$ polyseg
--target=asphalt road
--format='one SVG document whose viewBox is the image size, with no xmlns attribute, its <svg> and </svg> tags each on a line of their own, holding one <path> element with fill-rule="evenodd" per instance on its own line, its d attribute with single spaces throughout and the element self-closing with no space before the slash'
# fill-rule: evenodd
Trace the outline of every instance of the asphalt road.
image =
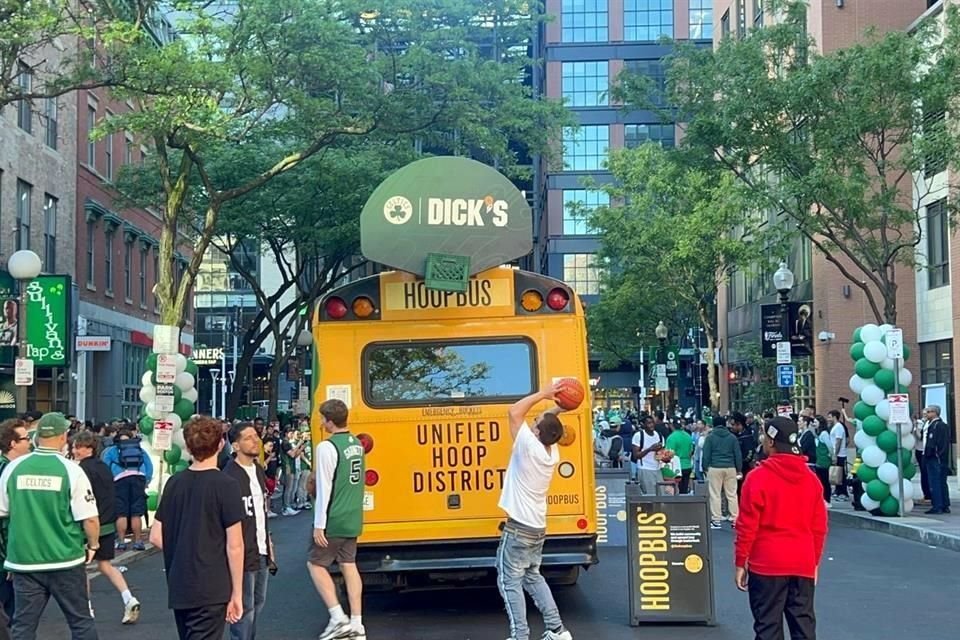
<svg viewBox="0 0 960 640">
<path fill-rule="evenodd" d="M 910 637 L 932 640 L 955 640 L 960 613 L 956 606 L 956 576 L 960 574 L 960 554 L 867 531 L 836 527 L 831 530 L 817 594 L 820 637 L 830 640 L 853 640 Z M 640 636 L 670 640 L 745 640 L 752 637 L 747 598 L 732 586 L 732 532 L 714 530 L 715 577 L 718 624 L 714 627 L 659 625 L 637 629 L 627 626 L 626 552 L 622 546 L 601 547 L 601 564 L 582 576 L 578 586 L 556 589 L 557 600 L 566 624 L 578 639 L 627 640 Z M 370 640 L 501 640 L 507 636 L 506 619 L 497 593 L 492 590 L 446 591 L 392 595 L 374 594 L 365 599 L 364 618 Z M 272 520 L 281 572 L 270 583 L 267 603 L 259 628 L 259 638 L 270 640 L 315 638 L 327 622 L 327 613 L 309 581 L 304 564 L 304 541 L 311 525 L 309 513 Z M 128 627 L 121 626 L 121 599 L 103 577 L 93 579 L 93 598 L 101 638 L 136 640 L 176 639 L 172 614 L 166 608 L 166 589 L 161 556 L 154 555 L 130 564 L 126 577 L 144 607 L 139 625 Z M 66 640 L 70 637 L 56 604 L 51 601 L 37 636 L 43 640 Z M 531 613 L 532 636 L 538 638 L 542 625 L 537 614 Z"/>
</svg>

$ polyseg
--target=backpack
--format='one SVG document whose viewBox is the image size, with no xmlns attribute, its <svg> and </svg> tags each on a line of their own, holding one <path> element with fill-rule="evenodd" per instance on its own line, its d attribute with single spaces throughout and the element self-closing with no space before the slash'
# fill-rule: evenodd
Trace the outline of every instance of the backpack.
<svg viewBox="0 0 960 640">
<path fill-rule="evenodd" d="M 131 470 L 137 470 L 143 465 L 143 451 L 141 447 L 141 440 L 138 438 L 131 438 L 123 440 L 118 440 L 115 445 L 118 451 L 118 459 L 117 463 L 121 468 Z"/>
</svg>

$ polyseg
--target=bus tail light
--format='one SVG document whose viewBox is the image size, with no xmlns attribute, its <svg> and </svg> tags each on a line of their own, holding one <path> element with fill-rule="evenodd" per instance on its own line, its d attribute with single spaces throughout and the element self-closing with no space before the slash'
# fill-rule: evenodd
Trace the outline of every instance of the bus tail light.
<svg viewBox="0 0 960 640">
<path fill-rule="evenodd" d="M 587 529 L 589 523 L 588 523 L 587 519 L 583 518 L 582 518 L 578 520 L 576 524 L 578 529 L 583 530 Z"/>
<path fill-rule="evenodd" d="M 569 302 L 569 295 L 564 289 L 557 287 L 550 291 L 547 297 L 547 304 L 549 308 L 555 311 L 560 311 L 566 308 Z"/>
<path fill-rule="evenodd" d="M 332 319 L 338 320 L 343 318 L 347 315 L 348 309 L 344 301 L 341 298 L 333 297 L 326 301 L 325 308 L 326 314 Z"/>
<path fill-rule="evenodd" d="M 521 298 L 521 305 L 524 310 L 528 312 L 535 312 L 541 309 L 543 305 L 543 297 L 537 290 L 529 290 L 524 292 Z"/>
<path fill-rule="evenodd" d="M 375 309 L 373 302 L 367 296 L 359 296 L 353 300 L 352 306 L 353 314 L 358 318 L 367 318 L 371 316 Z"/>
<path fill-rule="evenodd" d="M 374 442 L 372 437 L 368 434 L 362 433 L 357 436 L 357 438 L 363 447 L 365 454 L 369 454 L 372 450 L 374 446 Z"/>
<path fill-rule="evenodd" d="M 376 471 L 371 469 L 366 471 L 365 476 L 365 482 L 366 486 L 375 486 L 379 481 L 379 475 Z"/>
</svg>

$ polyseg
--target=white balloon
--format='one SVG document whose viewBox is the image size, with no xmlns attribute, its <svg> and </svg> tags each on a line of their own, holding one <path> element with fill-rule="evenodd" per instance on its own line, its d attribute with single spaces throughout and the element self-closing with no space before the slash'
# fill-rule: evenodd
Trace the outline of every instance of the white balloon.
<svg viewBox="0 0 960 640">
<path fill-rule="evenodd" d="M 164 415 L 164 420 L 173 424 L 173 428 L 174 432 L 175 432 L 182 427 L 182 421 L 179 415 L 173 412 Z"/>
<path fill-rule="evenodd" d="M 882 369 L 893 370 L 895 366 L 894 360 L 888 357 L 883 360 L 880 364 Z"/>
<path fill-rule="evenodd" d="M 153 386 L 153 372 L 148 371 L 143 374 L 141 381 L 143 387 Z"/>
<path fill-rule="evenodd" d="M 864 357 L 871 362 L 878 364 L 882 363 L 887 357 L 887 347 L 880 340 L 874 340 L 876 341 L 867 342 L 864 347 Z"/>
<path fill-rule="evenodd" d="M 178 374 L 184 372 L 186 368 L 187 364 L 187 359 L 185 355 L 177 353 L 176 356 L 176 370 Z"/>
<path fill-rule="evenodd" d="M 871 467 L 877 468 L 886 463 L 886 454 L 878 446 L 874 445 L 864 449 L 861 458 L 863 463 Z"/>
<path fill-rule="evenodd" d="M 184 433 L 182 428 L 173 430 L 172 439 L 172 443 L 180 447 L 184 456 L 186 453 L 186 445 L 184 437 Z"/>
<path fill-rule="evenodd" d="M 899 375 L 899 381 L 900 385 L 904 387 L 908 386 L 912 383 L 913 379 L 912 374 L 909 369 L 901 369 Z"/>
<path fill-rule="evenodd" d="M 889 420 L 890 414 L 889 400 L 883 399 L 875 405 L 875 411 L 876 415 L 886 422 Z"/>
<path fill-rule="evenodd" d="M 193 375 L 185 371 L 178 373 L 174 384 L 183 392 L 187 391 L 195 387 L 195 379 Z"/>
<path fill-rule="evenodd" d="M 145 413 L 150 417 L 155 419 L 155 420 L 163 418 L 166 414 L 157 410 L 154 402 L 150 402 L 146 404 Z"/>
<path fill-rule="evenodd" d="M 859 395 L 863 390 L 869 381 L 857 375 L 853 375 L 849 381 L 849 387 L 851 391 L 855 394 Z"/>
<path fill-rule="evenodd" d="M 912 481 L 905 479 L 901 481 L 903 493 L 903 497 L 906 505 L 906 500 L 909 500 L 913 498 L 915 494 L 914 493 L 915 490 Z M 896 487 L 891 487 L 891 494 L 899 499 L 899 497 L 896 493 Z"/>
<path fill-rule="evenodd" d="M 188 390 L 182 392 L 182 398 L 186 399 L 192 403 L 196 404 L 198 400 L 198 392 L 195 387 Z"/>
<path fill-rule="evenodd" d="M 914 507 L 914 501 L 913 499 L 909 499 L 904 501 L 904 514 L 908 513 L 912 511 Z"/>
<path fill-rule="evenodd" d="M 883 400 L 885 395 L 883 390 L 871 383 L 866 386 L 862 391 L 860 395 L 862 401 L 868 405 L 875 406 Z"/>
<path fill-rule="evenodd" d="M 144 404 L 148 404 L 153 402 L 155 398 L 156 394 L 155 387 L 151 386 L 143 386 L 139 392 L 139 398 Z"/>
<path fill-rule="evenodd" d="M 878 478 L 887 485 L 892 485 L 897 483 L 899 475 L 897 467 L 895 464 L 888 462 L 884 462 L 879 467 L 877 473 Z"/>
<path fill-rule="evenodd" d="M 869 323 L 860 328 L 860 340 L 865 343 L 881 340 L 883 334 L 879 326 L 873 323 Z"/>
<path fill-rule="evenodd" d="M 885 335 L 893 328 L 894 328 L 892 324 L 884 324 L 880 325 L 881 335 Z"/>
<path fill-rule="evenodd" d="M 856 447 L 861 450 L 864 450 L 872 446 L 876 446 L 876 438 L 867 434 L 864 430 L 858 430 L 855 435 L 854 440 Z"/>
<path fill-rule="evenodd" d="M 868 511 L 873 511 L 879 508 L 880 504 L 878 501 L 872 499 L 868 495 L 864 494 L 860 499 L 862 507 Z"/>
<path fill-rule="evenodd" d="M 902 448 L 911 451 L 915 448 L 916 444 L 916 439 L 913 434 L 908 432 L 901 440 L 901 444 Z"/>
<path fill-rule="evenodd" d="M 897 423 L 886 422 L 886 428 L 890 431 L 894 433 L 898 433 Z M 910 426 L 908 425 L 902 425 L 900 433 L 901 436 L 909 432 Z"/>
</svg>

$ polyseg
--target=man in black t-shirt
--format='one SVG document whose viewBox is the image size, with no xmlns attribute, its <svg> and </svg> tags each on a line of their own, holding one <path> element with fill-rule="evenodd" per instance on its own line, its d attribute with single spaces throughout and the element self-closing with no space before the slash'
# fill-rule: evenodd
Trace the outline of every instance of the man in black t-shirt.
<svg viewBox="0 0 960 640">
<path fill-rule="evenodd" d="M 150 534 L 150 541 L 163 551 L 168 587 L 168 607 L 173 609 L 180 640 L 208 640 L 222 637 L 226 622 L 235 623 L 242 617 L 244 546 L 241 521 L 245 518 L 240 486 L 235 479 L 217 471 L 217 456 L 223 446 L 222 429 L 218 421 L 202 416 L 191 419 L 184 427 L 185 443 L 195 462 L 186 471 L 175 475 L 168 481 L 161 499 Z"/>
</svg>

